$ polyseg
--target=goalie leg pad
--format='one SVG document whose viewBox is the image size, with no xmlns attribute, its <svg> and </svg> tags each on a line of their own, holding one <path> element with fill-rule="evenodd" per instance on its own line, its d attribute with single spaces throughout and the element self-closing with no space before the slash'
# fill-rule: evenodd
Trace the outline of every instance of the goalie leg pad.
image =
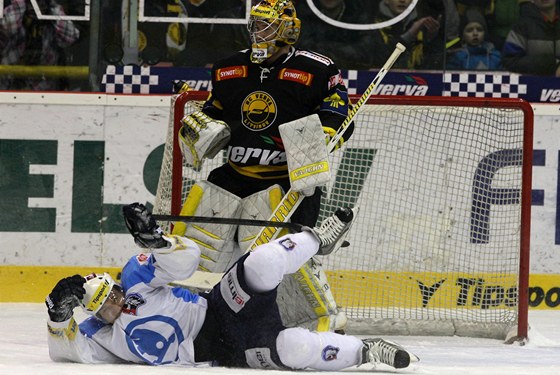
<svg viewBox="0 0 560 375">
<path fill-rule="evenodd" d="M 330 180 L 330 172 L 328 160 L 328 154 L 325 142 L 325 135 L 323 131 L 318 114 L 314 114 L 303 118 L 280 125 L 279 129 L 286 154 L 291 186 L 295 191 L 300 192 L 307 196 L 313 193 L 315 187 L 327 184 Z"/>
<path fill-rule="evenodd" d="M 172 234 L 185 236 L 197 243 L 201 251 L 201 258 L 199 269 L 203 271 L 214 272 L 225 272 L 234 255 L 234 243 L 233 239 L 237 228 L 235 225 L 230 225 L 206 223 L 195 223 L 189 224 L 178 222 L 174 227 Z M 241 206 L 241 198 L 207 181 L 201 181 L 193 184 L 181 211 L 181 215 L 232 218 L 238 218 Z"/>
<path fill-rule="evenodd" d="M 275 208 L 281 200 L 284 193 L 280 185 L 275 184 L 265 190 L 260 191 L 247 197 L 242 200 L 241 219 L 261 220 L 268 220 L 272 214 L 273 208 Z M 240 225 L 238 229 L 238 243 L 243 253 L 246 252 L 256 236 L 260 233 L 261 227 Z M 286 230 L 280 232 L 279 236 L 285 234 Z"/>
<path fill-rule="evenodd" d="M 282 320 L 284 325 L 289 327 L 300 326 L 316 331 L 332 331 L 344 329 L 346 322 L 345 316 L 339 310 L 333 295 L 325 272 L 319 262 L 312 258 L 296 272 L 290 275 L 286 275 L 280 284 L 278 290 L 278 296 L 277 300 Z"/>
</svg>

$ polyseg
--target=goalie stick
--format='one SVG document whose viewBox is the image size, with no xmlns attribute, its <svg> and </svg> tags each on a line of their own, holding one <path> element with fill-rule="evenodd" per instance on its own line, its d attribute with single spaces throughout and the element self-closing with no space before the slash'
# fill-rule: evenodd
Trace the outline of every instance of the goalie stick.
<svg viewBox="0 0 560 375">
<path fill-rule="evenodd" d="M 161 221 L 178 221 L 190 223 L 201 223 L 220 224 L 237 225 L 258 226 L 267 227 L 267 226 L 292 229 L 299 232 L 302 229 L 303 225 L 296 223 L 261 220 L 257 220 L 233 218 L 216 217 L 194 216 L 171 215 L 155 214 L 151 216 L 156 220 Z"/>
</svg>

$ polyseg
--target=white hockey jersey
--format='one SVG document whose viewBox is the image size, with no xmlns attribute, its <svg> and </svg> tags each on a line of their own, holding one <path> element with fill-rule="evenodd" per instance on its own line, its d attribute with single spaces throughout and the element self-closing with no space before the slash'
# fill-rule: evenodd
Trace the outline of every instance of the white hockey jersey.
<svg viewBox="0 0 560 375">
<path fill-rule="evenodd" d="M 208 302 L 202 297 L 183 288 L 167 286 L 169 282 L 190 277 L 197 268 L 200 258 L 200 250 L 191 240 L 180 238 L 186 246 L 175 246 L 171 249 L 156 249 L 150 254 L 140 254 L 131 258 L 123 268 L 121 281 L 126 300 L 122 313 L 112 325 L 105 324 L 93 316 L 78 325 L 73 318 L 63 322 L 48 321 L 48 341 L 50 357 L 55 361 L 67 361 L 87 363 L 113 363 L 124 362 L 145 363 L 154 365 L 169 364 L 192 366 L 208 365 L 208 363 L 195 363 L 193 342 L 201 328 L 205 318 Z"/>
</svg>

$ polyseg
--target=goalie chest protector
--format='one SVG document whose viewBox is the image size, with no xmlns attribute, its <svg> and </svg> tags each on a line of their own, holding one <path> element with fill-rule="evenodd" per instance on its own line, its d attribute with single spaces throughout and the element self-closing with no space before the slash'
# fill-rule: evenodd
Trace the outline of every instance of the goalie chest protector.
<svg viewBox="0 0 560 375">
<path fill-rule="evenodd" d="M 232 132 L 228 157 L 231 165 L 240 172 L 244 167 L 257 166 L 250 169 L 262 178 L 287 177 L 286 158 L 280 136 L 278 126 L 319 111 L 323 124 L 336 129 L 342 124 L 348 112 L 348 97 L 346 87 L 338 69 L 329 58 L 312 52 L 292 49 L 288 55 L 279 59 L 273 66 L 250 63 L 250 50 L 242 51 L 215 64 L 212 71 L 212 95 L 205 104 L 203 111 L 215 118 L 225 121 L 230 127 Z"/>
</svg>

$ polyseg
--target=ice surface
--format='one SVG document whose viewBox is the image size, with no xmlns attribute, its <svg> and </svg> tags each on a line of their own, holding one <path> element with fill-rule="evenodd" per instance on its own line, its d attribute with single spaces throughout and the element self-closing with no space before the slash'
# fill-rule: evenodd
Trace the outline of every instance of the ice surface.
<svg viewBox="0 0 560 375">
<path fill-rule="evenodd" d="M 407 369 L 397 370 L 380 366 L 374 369 L 365 366 L 345 370 L 344 373 L 357 374 L 372 373 L 428 374 L 511 375 L 531 374 L 546 375 L 560 375 L 560 310 L 529 311 L 530 330 L 529 341 L 525 346 L 507 345 L 497 340 L 454 337 L 387 337 L 391 340 L 398 342 L 420 357 L 421 361 L 413 364 Z M 12 303 L 0 303 L 0 374 L 34 375 L 51 374 L 61 375 L 85 373 L 150 375 L 157 374 L 183 374 L 188 373 L 197 375 L 236 374 L 262 375 L 286 374 L 290 372 L 219 368 L 203 368 L 187 369 L 179 367 L 156 367 L 137 365 L 90 365 L 52 362 L 48 355 L 46 324 L 47 313 L 44 304 Z"/>
</svg>

